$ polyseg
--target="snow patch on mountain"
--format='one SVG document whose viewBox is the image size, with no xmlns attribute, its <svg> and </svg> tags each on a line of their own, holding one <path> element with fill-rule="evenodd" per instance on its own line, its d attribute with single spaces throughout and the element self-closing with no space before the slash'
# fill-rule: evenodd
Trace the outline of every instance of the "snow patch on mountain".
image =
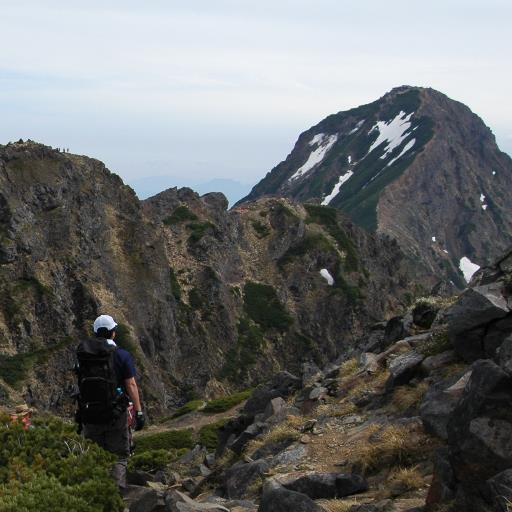
<svg viewBox="0 0 512 512">
<path fill-rule="evenodd" d="M 320 273 L 323 278 L 326 279 L 328 285 L 331 286 L 334 284 L 334 280 L 332 276 L 326 268 L 320 270 Z"/>
<path fill-rule="evenodd" d="M 379 134 L 377 138 L 371 146 L 367 154 L 371 153 L 376 148 L 385 142 L 389 143 L 384 149 L 384 154 L 379 158 L 383 159 L 404 141 L 409 134 L 408 131 L 411 127 L 410 119 L 414 113 L 407 114 L 403 111 L 399 111 L 401 112 L 392 120 L 388 122 L 384 121 L 379 121 L 372 127 L 368 133 L 370 135 L 374 130 L 378 130 Z"/>
<path fill-rule="evenodd" d="M 485 202 L 486 201 L 486 197 L 482 192 L 480 196 L 480 201 L 482 204 L 482 208 L 484 211 L 486 210 L 488 206 Z"/>
<path fill-rule="evenodd" d="M 353 176 L 354 172 L 349 170 L 344 175 L 340 176 L 338 181 L 335 185 L 331 193 L 324 198 L 321 204 L 326 207 L 339 192 L 341 187 L 341 186 Z"/>
<path fill-rule="evenodd" d="M 463 274 L 465 280 L 469 283 L 474 273 L 480 269 L 480 266 L 474 263 L 468 258 L 464 256 L 460 260 L 459 267 Z"/>
<path fill-rule="evenodd" d="M 399 155 L 388 162 L 388 163 L 386 167 L 392 166 L 391 165 L 400 158 L 408 151 L 413 147 L 417 139 L 413 139 L 407 143 Z"/>
<path fill-rule="evenodd" d="M 320 163 L 338 139 L 338 135 L 328 135 L 321 133 L 314 136 L 312 140 L 309 143 L 310 146 L 319 145 L 310 155 L 308 159 L 289 179 L 289 181 L 295 180 L 311 170 L 314 167 Z"/>
<path fill-rule="evenodd" d="M 351 135 L 357 132 L 361 127 L 364 123 L 365 121 L 364 119 L 360 121 L 359 121 L 355 127 L 349 132 L 349 135 Z"/>
</svg>

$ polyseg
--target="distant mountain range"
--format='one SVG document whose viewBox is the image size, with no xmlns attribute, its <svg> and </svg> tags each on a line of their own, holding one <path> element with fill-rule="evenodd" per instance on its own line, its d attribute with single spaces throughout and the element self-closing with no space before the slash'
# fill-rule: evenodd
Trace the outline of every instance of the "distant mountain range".
<svg viewBox="0 0 512 512">
<path fill-rule="evenodd" d="M 404 86 L 394 89 L 375 102 L 329 116 L 300 135 L 290 155 L 265 176 L 238 205 L 266 196 L 281 197 L 333 207 L 343 211 L 356 223 L 368 230 L 391 236 L 396 239 L 411 259 L 421 260 L 431 271 L 452 281 L 459 287 L 464 287 L 471 265 L 488 265 L 512 244 L 512 198 L 509 192 L 512 184 L 512 160 L 497 147 L 494 135 L 478 116 L 467 107 L 432 89 Z"/>
</svg>

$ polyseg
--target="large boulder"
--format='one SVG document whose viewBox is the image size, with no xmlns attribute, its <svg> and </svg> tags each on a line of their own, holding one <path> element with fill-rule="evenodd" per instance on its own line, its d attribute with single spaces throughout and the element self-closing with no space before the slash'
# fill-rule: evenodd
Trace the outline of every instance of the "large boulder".
<svg viewBox="0 0 512 512">
<path fill-rule="evenodd" d="M 237 462 L 226 471 L 224 477 L 224 484 L 223 486 L 227 497 L 231 499 L 238 499 L 243 498 L 246 493 L 247 488 L 258 479 L 262 480 L 264 476 L 270 468 L 270 464 L 266 461 L 261 459 L 247 463 L 243 461 Z"/>
<path fill-rule="evenodd" d="M 220 504 L 212 503 L 203 503 L 193 500 L 186 495 L 176 490 L 173 490 L 165 496 L 166 512 L 200 512 L 204 511 L 217 512 L 230 512 L 229 509 Z"/>
<path fill-rule="evenodd" d="M 499 283 L 491 283 L 489 284 L 466 289 L 460 296 L 457 302 L 446 311 L 445 317 L 450 333 L 455 334 L 470 331 L 475 328 L 504 317 L 510 312 L 507 304 L 507 300 L 503 297 L 503 286 Z"/>
<path fill-rule="evenodd" d="M 487 326 L 483 342 L 486 356 L 490 358 L 494 358 L 499 348 L 507 338 L 512 335 L 512 315 L 508 315 L 508 316 L 495 322 L 493 322 Z"/>
<path fill-rule="evenodd" d="M 355 474 L 321 473 L 309 472 L 311 473 L 286 474 L 275 477 L 275 480 L 287 489 L 304 494 L 313 499 L 330 499 L 342 497 L 362 492 L 368 489 L 368 485 L 366 481 L 362 476 Z"/>
<path fill-rule="evenodd" d="M 423 354 L 415 351 L 410 351 L 408 353 L 398 356 L 391 361 L 388 368 L 390 373 L 388 380 L 386 383 L 386 388 L 390 389 L 396 386 L 407 384 L 410 380 L 416 376 L 417 371 L 425 357 Z"/>
<path fill-rule="evenodd" d="M 159 498 L 156 490 L 146 487 L 134 485 L 128 485 L 123 494 L 125 502 L 130 512 L 153 512 L 159 507 Z"/>
<path fill-rule="evenodd" d="M 264 412 L 268 404 L 273 398 L 280 397 L 285 398 L 289 396 L 297 390 L 301 388 L 302 380 L 286 371 L 283 371 L 274 376 L 270 382 L 255 389 L 247 401 L 242 411 L 242 415 L 253 416 Z"/>
<path fill-rule="evenodd" d="M 289 490 L 279 486 L 265 486 L 262 496 L 258 512 L 282 512 L 286 511 L 295 512 L 325 512 L 323 508 L 318 505 L 310 498 L 303 494 Z"/>
<path fill-rule="evenodd" d="M 470 512 L 483 510 L 479 496 L 483 496 L 488 489 L 486 482 L 512 466 L 512 377 L 492 361 L 480 360 L 473 364 L 471 377 L 466 385 L 463 396 L 450 416 L 448 424 L 448 444 L 450 451 L 450 461 L 457 487 L 457 502 L 459 507 L 465 507 Z"/>
<path fill-rule="evenodd" d="M 496 475 L 487 481 L 487 487 L 486 500 L 492 507 L 492 511 L 506 512 L 510 512 L 512 501 L 512 469 L 508 469 Z"/>
</svg>

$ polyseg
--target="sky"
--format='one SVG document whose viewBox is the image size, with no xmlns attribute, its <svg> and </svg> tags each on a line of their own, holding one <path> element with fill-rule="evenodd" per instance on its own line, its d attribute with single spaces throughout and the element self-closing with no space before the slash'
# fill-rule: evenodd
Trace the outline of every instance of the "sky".
<svg viewBox="0 0 512 512">
<path fill-rule="evenodd" d="M 184 2 L 165 0 L 132 1 L 0 0 L 2 22 L 0 41 L 0 143 L 29 138 L 55 147 L 70 148 L 70 152 L 98 158 L 130 184 L 168 175 L 180 185 L 222 179 L 254 184 L 289 154 L 299 134 L 332 113 L 373 101 L 394 87 L 405 84 L 433 87 L 470 106 L 492 129 L 502 150 L 512 154 L 512 83 L 511 50 L 512 2 L 508 0 L 389 0 L 385 2 L 374 0 L 188 0 Z"/>
</svg>

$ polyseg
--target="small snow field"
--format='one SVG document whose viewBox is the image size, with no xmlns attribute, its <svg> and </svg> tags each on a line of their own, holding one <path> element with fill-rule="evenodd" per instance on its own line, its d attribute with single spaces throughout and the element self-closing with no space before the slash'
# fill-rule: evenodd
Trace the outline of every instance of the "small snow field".
<svg viewBox="0 0 512 512">
<path fill-rule="evenodd" d="M 386 167 L 390 167 L 393 163 L 399 159 L 415 145 L 416 139 L 412 139 L 412 140 L 408 142 L 402 150 L 400 154 L 389 161 Z"/>
<path fill-rule="evenodd" d="M 339 177 L 339 180 L 335 185 L 331 193 L 324 198 L 321 204 L 323 206 L 327 206 L 332 200 L 338 194 L 340 190 L 342 185 L 350 179 L 353 175 L 353 171 L 347 171 L 346 173 Z"/>
<path fill-rule="evenodd" d="M 486 203 L 485 205 L 486 196 L 482 193 L 480 196 L 480 201 L 482 204 L 481 206 L 484 211 L 487 209 L 488 205 Z"/>
<path fill-rule="evenodd" d="M 322 161 L 328 152 L 336 142 L 338 138 L 338 135 L 327 135 L 322 133 L 314 136 L 312 140 L 308 143 L 311 146 L 319 145 L 316 150 L 312 151 L 308 159 L 289 179 L 290 182 L 302 176 L 308 172 Z"/>
<path fill-rule="evenodd" d="M 328 270 L 324 268 L 325 269 L 321 269 L 320 272 L 321 276 L 326 280 L 328 285 L 331 286 L 334 284 L 334 280 L 332 276 Z"/>
<path fill-rule="evenodd" d="M 436 237 L 434 236 L 432 236 L 432 242 L 436 242 Z"/>
<path fill-rule="evenodd" d="M 468 258 L 464 256 L 460 260 L 459 267 L 462 272 L 467 283 L 469 283 L 475 272 L 479 270 L 481 267 L 474 263 Z"/>
<path fill-rule="evenodd" d="M 357 132 L 361 127 L 364 123 L 365 121 L 364 119 L 360 121 L 359 121 L 355 127 L 349 132 L 349 135 L 351 135 Z"/>
<path fill-rule="evenodd" d="M 383 159 L 404 141 L 409 134 L 408 131 L 411 127 L 410 119 L 414 113 L 407 114 L 401 110 L 400 112 L 395 118 L 388 122 L 384 121 L 379 121 L 372 127 L 368 133 L 370 135 L 374 130 L 378 130 L 379 134 L 377 138 L 373 143 L 369 149 L 368 154 L 385 142 L 389 143 L 384 149 L 384 154 L 379 158 Z"/>
</svg>

